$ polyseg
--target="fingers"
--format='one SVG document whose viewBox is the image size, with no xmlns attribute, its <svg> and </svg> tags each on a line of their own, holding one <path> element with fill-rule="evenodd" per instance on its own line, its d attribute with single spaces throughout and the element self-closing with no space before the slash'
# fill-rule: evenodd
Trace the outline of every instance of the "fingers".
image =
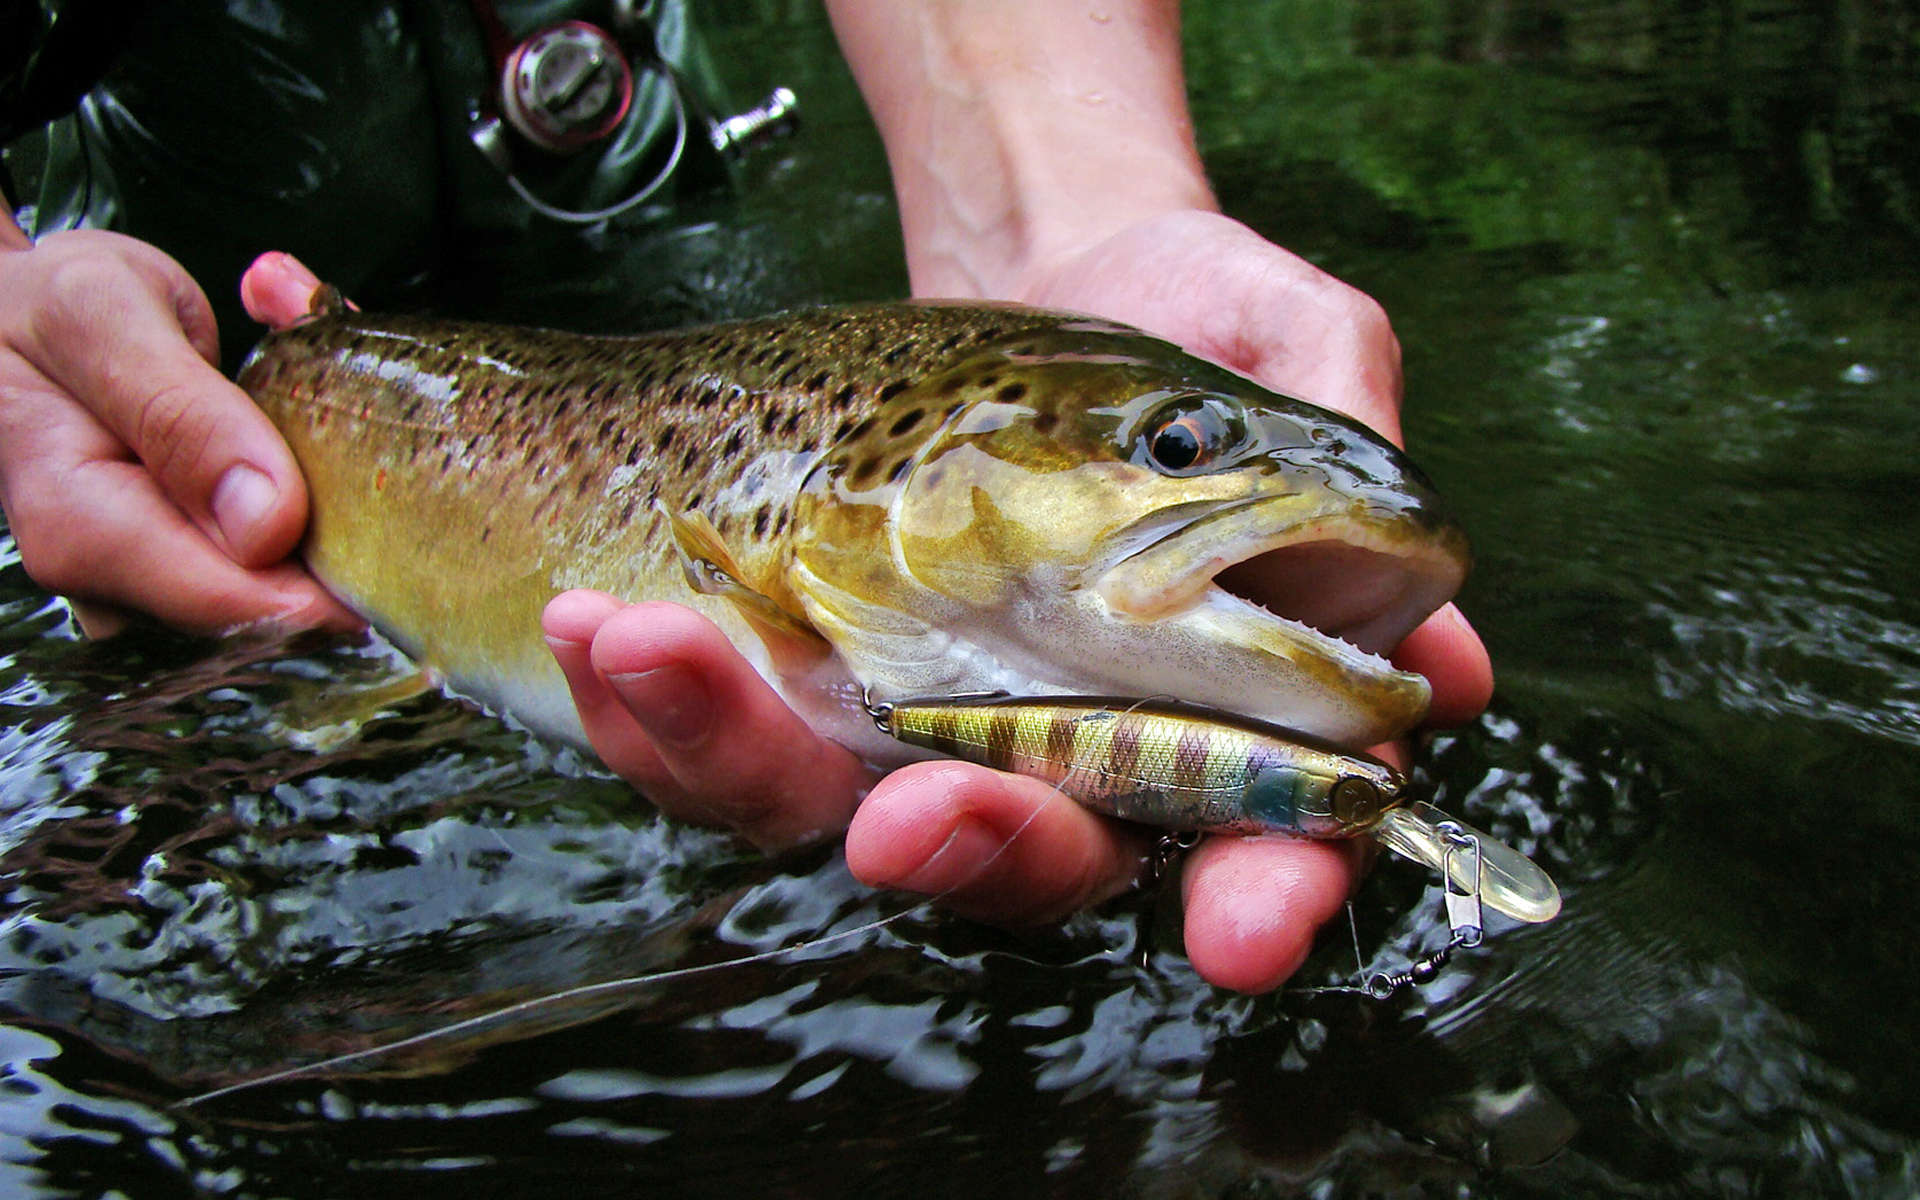
<svg viewBox="0 0 1920 1200">
<path fill-rule="evenodd" d="M 855 876 L 870 885 L 926 894 L 964 915 L 997 922 L 1026 923 L 1056 920 L 1125 889 L 1137 875 L 1147 843 L 1144 835 L 1098 817 L 1040 781 L 955 761 L 918 763 L 900 769 L 875 786 L 854 817 L 846 839 L 847 862 Z"/>
<path fill-rule="evenodd" d="M 297 466 L 271 422 L 214 367 L 218 346 L 211 313 L 197 286 L 170 259 L 141 243 L 92 230 L 46 238 L 31 251 L 6 256 L 5 300 L 0 300 L 0 340 L 58 393 L 79 406 L 149 470 L 163 494 L 226 556 L 244 567 L 264 567 L 288 556 L 305 526 L 307 497 Z"/>
<path fill-rule="evenodd" d="M 192 523 L 110 433 L 64 392 L 16 356 L 0 353 L 0 496 L 26 570 L 41 585 L 75 599 L 84 630 L 97 637 L 112 633 L 124 623 L 119 610 L 140 609 L 184 630 L 215 633 L 266 621 L 293 627 L 359 628 L 361 623 L 300 569 L 286 563 L 251 569 L 235 563 Z"/>
<path fill-rule="evenodd" d="M 1340 911 L 1359 876 L 1360 847 L 1351 842 L 1316 841 L 1277 837 L 1209 837 L 1188 857 L 1182 875 L 1186 951 L 1196 971 L 1216 986 L 1252 993 L 1271 991 L 1297 971 L 1310 952 L 1318 929 Z"/>
<path fill-rule="evenodd" d="M 1480 713 L 1492 698 L 1493 678 L 1490 660 L 1486 647 L 1456 605 L 1448 604 L 1433 614 L 1403 640 L 1390 657 L 1397 667 L 1424 675 L 1432 686 L 1432 699 L 1426 719 L 1428 726 L 1449 727 L 1465 723 Z"/>
<path fill-rule="evenodd" d="M 1052 921 L 1123 891 L 1138 876 L 1148 834 L 1097 817 L 1038 780 L 998 773 L 968 764 L 942 761 L 903 767 L 876 786 L 855 816 L 846 838 L 847 861 L 854 875 L 870 885 L 933 895 L 944 906 L 976 919 L 1018 923 Z M 1189 857 L 1182 875 L 1187 956 L 1201 975 L 1215 985 L 1245 992 L 1268 992 L 1293 974 L 1311 951 L 1317 930 L 1345 904 L 1359 873 L 1359 846 L 1286 837 L 1208 837 Z"/>
<path fill-rule="evenodd" d="M 243 304 L 252 318 L 273 329 L 281 329 L 296 324 L 310 313 L 313 294 L 320 286 L 320 280 L 302 263 L 290 254 L 276 251 L 260 255 L 243 274 L 240 287 Z"/>
<path fill-rule="evenodd" d="M 1150 835 L 1092 813 L 1041 781 L 953 761 L 915 763 L 884 778 L 852 809 L 868 778 L 855 756 L 814 733 L 780 699 L 712 624 L 692 610 L 664 603 L 628 605 L 604 593 L 573 590 L 550 602 L 541 622 L 591 742 L 604 761 L 672 816 L 730 827 L 764 846 L 784 846 L 840 828 L 848 820 L 845 857 L 855 876 L 872 886 L 921 893 L 966 916 L 1008 924 L 1052 921 L 1117 894 L 1137 877 Z M 1357 875 L 1358 853 L 1352 846 L 1279 838 L 1209 838 L 1189 860 L 1184 875 L 1188 952 L 1199 973 L 1220 986 L 1255 992 L 1275 987 L 1303 962 L 1318 927 L 1340 909 Z"/>
<path fill-rule="evenodd" d="M 714 624 L 689 609 L 663 602 L 628 606 L 602 593 L 574 591 L 554 599 L 543 616 L 543 629 L 567 681 L 591 744 L 607 764 L 670 815 L 731 827 L 763 847 L 786 847 L 842 829 L 871 776 L 852 753 L 818 735 L 790 710 Z"/>
<path fill-rule="evenodd" d="M 23 474 L 9 474 L 7 500 L 15 538 L 27 571 L 48 589 L 79 599 L 84 628 L 95 637 L 116 632 L 122 622 L 118 615 L 89 600 L 146 612 L 177 628 L 218 634 L 262 622 L 290 628 L 323 627 L 346 631 L 362 624 L 293 562 L 248 570 L 222 554 L 158 492 L 151 477 L 136 464 L 110 461 L 64 463 L 42 458 Z"/>
</svg>

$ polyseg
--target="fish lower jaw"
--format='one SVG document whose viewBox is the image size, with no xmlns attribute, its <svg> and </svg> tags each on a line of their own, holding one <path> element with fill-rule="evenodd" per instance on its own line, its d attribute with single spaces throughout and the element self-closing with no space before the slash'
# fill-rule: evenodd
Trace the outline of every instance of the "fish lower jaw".
<svg viewBox="0 0 1920 1200">
<path fill-rule="evenodd" d="M 1379 695 L 1416 688 L 1422 693 L 1422 711 L 1428 684 L 1422 676 L 1401 670 L 1378 652 L 1290 617 L 1279 615 L 1216 584 L 1205 589 L 1186 622 L 1205 628 L 1207 636 L 1224 645 L 1269 658 L 1284 666 L 1287 674 L 1312 678 L 1330 688 L 1356 695 Z"/>
<path fill-rule="evenodd" d="M 1432 692 L 1425 677 L 1401 670 L 1379 655 L 1299 621 L 1277 615 L 1220 587 L 1207 587 L 1185 610 L 1134 626 L 1140 634 L 1125 673 L 1135 676 L 1122 694 L 1161 695 L 1234 712 L 1321 737 L 1349 749 L 1362 749 L 1391 739 L 1414 727 L 1425 715 Z"/>
</svg>

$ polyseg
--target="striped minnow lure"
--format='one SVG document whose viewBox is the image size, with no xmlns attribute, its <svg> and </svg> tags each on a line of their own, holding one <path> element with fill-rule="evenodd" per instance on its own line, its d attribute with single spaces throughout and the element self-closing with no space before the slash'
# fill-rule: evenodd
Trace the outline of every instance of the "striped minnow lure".
<svg viewBox="0 0 1920 1200">
<path fill-rule="evenodd" d="M 1091 810 L 1164 829 L 1335 838 L 1370 835 L 1395 852 L 1440 872 L 1451 888 L 1521 922 L 1547 921 L 1560 911 L 1559 891 L 1548 876 L 1522 854 L 1409 795 L 1406 777 L 1386 763 L 1274 725 L 1233 714 L 1170 701 L 1054 696 L 1023 698 L 980 695 L 869 703 L 880 730 L 907 743 L 994 768 L 1037 777 Z M 1475 840 L 1477 853 L 1459 853 L 1464 838 Z"/>
</svg>

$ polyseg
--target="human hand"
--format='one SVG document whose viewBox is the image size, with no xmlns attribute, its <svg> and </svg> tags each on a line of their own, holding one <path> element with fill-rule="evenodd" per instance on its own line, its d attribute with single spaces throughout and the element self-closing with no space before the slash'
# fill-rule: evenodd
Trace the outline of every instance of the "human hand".
<svg viewBox="0 0 1920 1200">
<path fill-rule="evenodd" d="M 1186 109 L 1176 0 L 1118 0 L 1098 8 L 1009 1 L 867 3 L 827 0 L 835 28 L 884 140 L 900 205 L 908 268 L 916 296 L 1012 300 L 1073 309 L 1137 325 L 1282 391 L 1350 415 L 1398 440 L 1399 347 L 1373 301 L 1220 214 L 1205 177 Z M 1217 984 L 1253 992 L 1275 987 L 1303 961 L 1318 926 L 1337 911 L 1359 876 L 1359 856 L 1351 845 L 1275 838 L 1208 838 L 1185 862 L 1186 949 L 1200 973 Z M 917 785 L 904 771 L 882 782 L 864 802 L 848 835 L 849 861 L 869 884 L 911 887 L 930 847 L 959 847 L 961 828 L 1013 829 L 1012 783 L 949 766 L 945 793 Z M 1450 605 L 1411 634 L 1392 657 L 1432 682 L 1434 722 L 1462 721 L 1484 706 L 1492 685 L 1485 650 Z M 1114 828 L 1101 825 L 1088 845 L 1066 848 L 1070 870 L 1110 859 Z M 1005 903 L 1016 904 L 1022 889 L 1010 886 Z"/>
<path fill-rule="evenodd" d="M 674 815 L 735 827 L 763 844 L 781 845 L 849 825 L 846 856 L 856 875 L 871 884 L 932 895 L 961 913 L 1008 923 L 1055 919 L 1124 889 L 1138 874 L 1146 841 L 1141 831 L 1091 815 L 1040 782 L 958 762 L 920 763 L 892 773 L 855 803 L 868 778 L 853 755 L 807 729 L 704 619 L 667 605 L 628 606 L 603 594 L 576 592 L 557 598 L 544 622 L 591 739 L 607 763 Z M 1037 269 L 1012 298 L 1093 312 L 1145 326 L 1282 389 L 1398 433 L 1398 347 L 1382 313 L 1368 298 L 1218 214 L 1182 211 L 1127 231 Z M 1298 968 L 1318 927 L 1339 911 L 1361 868 L 1359 847 L 1293 838 L 1208 838 L 1189 858 L 1183 877 L 1187 951 L 1202 975 L 1225 986 L 1254 991 L 1272 987 Z M 1483 707 L 1491 682 L 1484 649 L 1456 611 L 1448 607 L 1406 640 L 1395 660 L 1433 680 L 1435 720 L 1457 722 Z"/>
<path fill-rule="evenodd" d="M 1010 298 L 1101 315 L 1145 328 L 1279 391 L 1349 415 L 1400 444 L 1400 348 L 1382 309 L 1372 299 L 1217 212 L 1185 208 L 1146 218 L 1083 245 L 1066 247 L 1002 282 Z M 1330 862 L 1327 845 L 1271 837 L 1208 839 L 1190 856 L 1181 882 L 1187 903 L 1186 946 L 1198 970 L 1217 983 L 1259 991 L 1289 974 L 1307 948 L 1301 937 L 1336 912 L 1356 880 L 1357 856 Z M 1433 689 L 1430 725 L 1460 724 L 1484 709 L 1493 687 L 1490 663 L 1483 644 L 1457 608 L 1449 603 L 1408 636 L 1391 656 L 1396 665 L 1427 677 Z M 1375 747 L 1375 753 L 1405 765 L 1405 746 Z"/>
<path fill-rule="evenodd" d="M 99 637 L 120 628 L 123 610 L 142 610 L 180 628 L 212 632 L 255 623 L 353 628 L 360 623 L 288 557 L 306 522 L 306 493 L 297 466 L 270 422 L 218 369 L 215 325 L 203 293 L 176 263 L 151 246 L 114 233 L 86 230 L 51 235 L 32 245 L 0 217 L 0 316 L 0 501 L 28 572 L 43 586 L 70 597 L 86 631 Z"/>
</svg>

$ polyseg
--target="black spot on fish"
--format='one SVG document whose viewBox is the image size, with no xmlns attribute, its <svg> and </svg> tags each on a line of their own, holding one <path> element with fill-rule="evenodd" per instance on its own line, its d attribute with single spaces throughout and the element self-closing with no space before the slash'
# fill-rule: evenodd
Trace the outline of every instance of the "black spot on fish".
<svg viewBox="0 0 1920 1200">
<path fill-rule="evenodd" d="M 850 472 L 848 476 L 848 483 L 857 488 L 865 488 L 878 472 L 880 464 L 877 458 L 870 456 L 860 461 Z"/>
<path fill-rule="evenodd" d="M 833 407 L 837 409 L 845 409 L 851 406 L 856 394 L 855 384 L 849 383 L 840 388 L 833 397 Z"/>
<path fill-rule="evenodd" d="M 754 521 L 754 531 L 756 536 L 763 538 L 768 534 L 771 518 L 769 507 L 763 503 L 756 511 Z"/>
<path fill-rule="evenodd" d="M 743 444 L 743 434 L 739 428 L 735 427 L 728 436 L 723 452 L 726 457 L 730 459 L 737 456 Z"/>
<path fill-rule="evenodd" d="M 784 533 L 788 526 L 789 522 L 789 514 L 783 509 L 776 514 L 774 525 L 774 530 L 776 534 Z"/>
<path fill-rule="evenodd" d="M 924 410 L 915 408 L 905 413 L 890 427 L 889 436 L 896 438 L 902 437 L 913 430 L 924 416 Z"/>
<path fill-rule="evenodd" d="M 911 464 L 911 459 L 903 457 L 896 461 L 887 476 L 887 483 L 897 483 L 907 474 Z"/>
<path fill-rule="evenodd" d="M 860 420 L 858 424 L 850 431 L 849 436 L 856 440 L 865 439 L 872 431 L 875 425 L 875 420 L 871 415 Z"/>
<path fill-rule="evenodd" d="M 636 499 L 630 496 L 623 505 L 619 520 L 622 526 L 631 522 L 636 506 Z"/>
<path fill-rule="evenodd" d="M 782 435 L 791 436 L 796 433 L 801 416 L 801 412 L 797 407 L 789 411 L 781 427 Z"/>
<path fill-rule="evenodd" d="M 999 375 L 990 372 L 979 379 L 977 385 L 980 390 L 986 391 L 994 389 L 999 384 Z"/>
<path fill-rule="evenodd" d="M 778 378 L 775 382 L 775 387 L 786 388 L 791 386 L 802 368 L 797 364 L 787 368 Z"/>
<path fill-rule="evenodd" d="M 759 424 L 762 437 L 771 437 L 776 429 L 779 415 L 776 409 L 770 407 L 762 408 Z"/>
<path fill-rule="evenodd" d="M 887 384 L 880 390 L 878 398 L 881 403 L 885 403 L 906 390 L 910 385 L 909 381 L 902 379 L 895 379 Z"/>
<path fill-rule="evenodd" d="M 907 357 L 911 349 L 911 342 L 900 342 L 883 357 L 882 361 L 889 366 L 896 365 Z"/>
<path fill-rule="evenodd" d="M 1032 422 L 1034 430 L 1043 435 L 1051 434 L 1058 426 L 1060 422 L 1060 414 L 1054 409 L 1043 409 L 1036 412 Z"/>
<path fill-rule="evenodd" d="M 655 437 L 654 446 L 657 453 L 665 453 L 672 447 L 675 437 L 675 430 L 672 426 L 662 428 Z M 638 453 L 637 447 L 634 454 L 628 458 L 629 466 L 633 464 Z"/>
<path fill-rule="evenodd" d="M 680 461 L 680 467 L 683 472 L 691 472 L 698 454 L 698 447 L 689 444 L 683 451 Z"/>
<path fill-rule="evenodd" d="M 1018 381 L 1007 384 L 999 391 L 997 398 L 1000 402 L 1010 404 L 1018 403 L 1026 396 L 1028 389 L 1026 384 Z"/>
<path fill-rule="evenodd" d="M 807 382 L 806 390 L 815 394 L 822 392 L 830 381 L 830 373 L 822 370 Z"/>
</svg>

